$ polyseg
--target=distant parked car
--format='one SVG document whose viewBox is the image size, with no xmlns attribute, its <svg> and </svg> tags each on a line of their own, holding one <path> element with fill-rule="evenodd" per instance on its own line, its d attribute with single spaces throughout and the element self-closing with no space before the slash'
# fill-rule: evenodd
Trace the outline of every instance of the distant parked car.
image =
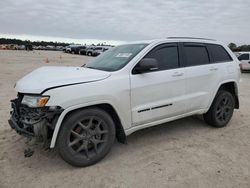
<svg viewBox="0 0 250 188">
<path fill-rule="evenodd" d="M 241 63 L 240 64 L 241 71 L 248 70 L 250 70 L 250 52 L 240 52 L 240 56 L 239 54 L 238 58 Z"/>
<path fill-rule="evenodd" d="M 109 47 L 98 47 L 96 48 L 95 48 L 93 56 L 97 56 L 101 54 L 109 49 Z"/>
<path fill-rule="evenodd" d="M 91 47 L 87 49 L 86 55 L 91 56 L 97 56 L 109 49 L 109 47 L 104 46 L 106 47 L 98 46 L 96 47 Z"/>
<path fill-rule="evenodd" d="M 86 47 L 79 50 L 79 55 L 86 55 L 86 53 L 88 49 L 88 47 Z"/>
<path fill-rule="evenodd" d="M 74 54 L 79 54 L 79 51 L 82 49 L 86 49 L 86 46 L 74 46 L 72 47 L 71 48 L 71 53 Z"/>
<path fill-rule="evenodd" d="M 62 46 L 57 46 L 56 45 L 55 50 L 59 51 L 63 51 L 64 49 L 64 47 Z"/>
<path fill-rule="evenodd" d="M 95 46 L 89 46 L 86 50 L 86 51 L 85 55 L 92 56 L 93 52 L 95 48 Z"/>
<path fill-rule="evenodd" d="M 73 46 L 70 45 L 68 46 L 66 46 L 65 51 L 67 53 L 71 53 L 71 47 Z"/>
<path fill-rule="evenodd" d="M 45 50 L 55 50 L 56 49 L 55 46 L 49 45 L 48 44 L 45 48 Z"/>
<path fill-rule="evenodd" d="M 65 47 L 65 51 L 64 52 L 68 53 L 72 53 L 72 48 L 74 48 L 78 46 L 79 46 L 81 45 L 77 45 L 73 44 Z"/>
<path fill-rule="evenodd" d="M 19 45 L 17 48 L 17 50 L 25 50 L 25 45 Z"/>
</svg>

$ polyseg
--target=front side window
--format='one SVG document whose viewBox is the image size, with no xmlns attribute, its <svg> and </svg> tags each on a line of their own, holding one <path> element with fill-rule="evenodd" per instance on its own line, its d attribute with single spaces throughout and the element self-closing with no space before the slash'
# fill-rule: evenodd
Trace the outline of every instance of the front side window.
<svg viewBox="0 0 250 188">
<path fill-rule="evenodd" d="M 241 60 L 249 60 L 249 54 L 243 54 L 239 56 L 238 59 Z"/>
<path fill-rule="evenodd" d="M 153 58 L 157 60 L 158 64 L 158 70 L 164 70 L 177 68 L 179 67 L 178 50 L 178 49 L 177 45 L 173 44 L 174 45 L 169 44 L 165 44 L 157 47 L 150 51 L 144 58 Z"/>
<path fill-rule="evenodd" d="M 212 62 L 214 63 L 219 62 L 223 62 L 232 61 L 232 59 L 225 49 L 220 45 L 213 44 L 209 44 L 207 45 L 211 54 L 212 58 Z"/>
<path fill-rule="evenodd" d="M 207 50 L 205 46 L 201 45 L 197 45 L 193 44 L 189 45 L 190 44 L 184 44 L 184 49 L 186 60 L 186 66 L 191 66 L 202 65 L 209 64 L 209 58 Z"/>
</svg>

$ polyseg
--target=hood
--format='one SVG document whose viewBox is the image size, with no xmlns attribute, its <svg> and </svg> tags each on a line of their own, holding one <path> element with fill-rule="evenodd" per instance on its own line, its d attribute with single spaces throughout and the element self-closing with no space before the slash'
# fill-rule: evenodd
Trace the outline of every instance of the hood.
<svg viewBox="0 0 250 188">
<path fill-rule="evenodd" d="M 111 73 L 103 71 L 92 69 L 81 67 L 55 67 L 50 66 L 48 67 L 43 67 L 39 68 L 28 74 L 21 79 L 16 83 L 16 90 L 21 93 L 28 93 L 37 94 L 41 93 L 45 90 L 51 88 L 60 86 L 83 83 L 92 82 L 105 79 L 111 75 Z"/>
</svg>

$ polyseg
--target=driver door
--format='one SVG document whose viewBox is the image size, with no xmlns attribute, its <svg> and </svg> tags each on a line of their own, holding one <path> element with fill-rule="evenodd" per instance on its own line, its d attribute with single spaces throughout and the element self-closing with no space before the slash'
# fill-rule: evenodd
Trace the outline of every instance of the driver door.
<svg viewBox="0 0 250 188">
<path fill-rule="evenodd" d="M 135 74 L 131 73 L 131 96 L 132 118 L 132 122 L 133 126 L 135 126 L 180 115 L 186 112 L 186 99 L 185 95 L 186 87 L 186 72 L 184 67 L 180 67 L 179 52 L 177 43 L 169 43 L 165 44 L 162 44 L 156 47 L 149 52 L 144 58 L 155 58 L 158 62 L 158 70 L 154 70 L 150 72 L 144 73 Z"/>
</svg>

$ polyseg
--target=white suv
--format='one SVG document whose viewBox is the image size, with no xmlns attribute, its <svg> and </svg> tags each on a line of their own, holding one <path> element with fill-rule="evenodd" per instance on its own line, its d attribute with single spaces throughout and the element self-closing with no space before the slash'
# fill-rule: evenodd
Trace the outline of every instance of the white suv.
<svg viewBox="0 0 250 188">
<path fill-rule="evenodd" d="M 238 58 L 240 62 L 240 67 L 242 71 L 246 70 L 250 70 L 250 52 L 239 52 L 239 54 Z"/>
<path fill-rule="evenodd" d="M 186 38 L 170 38 L 158 40 L 137 42 L 118 46 L 109 50 L 82 67 L 42 67 L 30 73 L 16 83 L 16 89 L 18 93 L 17 99 L 12 100 L 12 110 L 9 125 L 19 133 L 28 137 L 34 137 L 45 142 L 49 142 L 51 148 L 57 147 L 62 158 L 73 166 L 87 166 L 95 163 L 102 159 L 110 150 L 116 137 L 119 142 L 126 143 L 126 136 L 138 130 L 192 115 L 202 114 L 206 123 L 215 127 L 223 127 L 230 121 L 234 110 L 239 108 L 238 91 L 238 86 L 240 75 L 239 61 L 227 46 L 213 40 Z"/>
</svg>

